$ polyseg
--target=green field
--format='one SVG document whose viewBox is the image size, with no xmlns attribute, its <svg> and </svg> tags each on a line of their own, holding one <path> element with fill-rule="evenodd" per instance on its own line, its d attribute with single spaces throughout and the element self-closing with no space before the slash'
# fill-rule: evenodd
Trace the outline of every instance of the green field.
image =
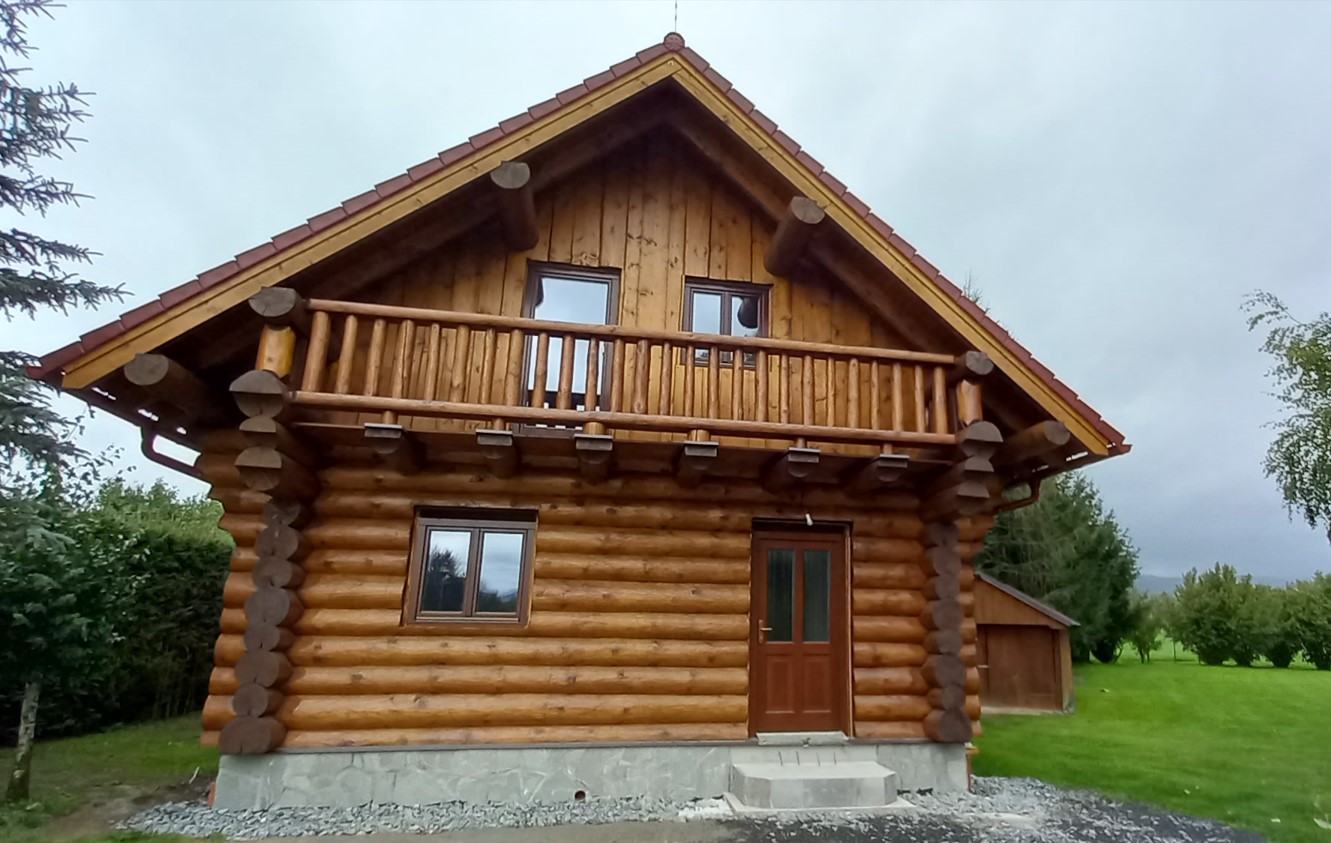
<svg viewBox="0 0 1331 843">
<path fill-rule="evenodd" d="M 1315 820 L 1331 823 L 1331 672 L 1318 672 L 1301 665 L 1284 671 L 1268 667 L 1203 666 L 1181 649 L 1175 662 L 1167 644 L 1144 666 L 1130 649 L 1116 665 L 1080 665 L 1077 670 L 1077 713 L 1070 716 L 986 716 L 974 769 L 979 775 L 1031 776 L 1062 786 L 1089 788 L 1113 796 L 1213 818 L 1258 831 L 1277 843 L 1331 843 L 1331 830 L 1320 827 Z"/>
<path fill-rule="evenodd" d="M 147 803 L 197 795 L 217 773 L 218 751 L 199 746 L 200 723 L 198 713 L 175 719 L 135 725 L 103 733 L 40 743 L 34 761 L 31 805 L 0 808 L 0 839 L 6 843 L 24 843 L 52 840 L 77 840 L 83 843 L 136 843 L 141 840 L 169 841 L 175 838 L 127 833 L 107 833 L 110 824 Z M 12 765 L 12 749 L 0 749 L 0 781 L 6 781 Z"/>
</svg>

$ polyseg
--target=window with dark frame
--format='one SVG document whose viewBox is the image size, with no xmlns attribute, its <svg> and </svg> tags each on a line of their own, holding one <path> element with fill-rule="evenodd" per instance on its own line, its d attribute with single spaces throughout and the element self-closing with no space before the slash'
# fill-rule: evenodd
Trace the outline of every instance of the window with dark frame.
<svg viewBox="0 0 1331 843">
<path fill-rule="evenodd" d="M 702 279 L 685 279 L 684 331 L 731 336 L 768 337 L 768 287 L 754 284 L 720 282 Z M 707 349 L 694 349 L 694 363 L 708 364 L 709 353 Z M 755 354 L 746 351 L 743 356 L 744 366 L 755 365 Z M 720 356 L 721 365 L 731 365 L 732 353 L 724 350 Z"/>
<path fill-rule="evenodd" d="M 542 320 L 611 326 L 617 322 L 620 278 L 617 270 L 593 269 L 552 264 L 533 263 L 530 269 L 523 316 Z M 575 339 L 572 402 L 574 409 L 599 409 L 586 406 L 586 376 L 588 345 L 587 339 Z M 528 337 L 525 350 L 524 383 L 527 396 L 539 389 L 535 382 L 534 360 L 535 337 Z M 559 367 L 552 365 L 547 368 L 542 406 L 555 408 L 558 388 Z M 596 395 L 603 401 L 609 381 L 611 345 L 603 342 Z M 557 361 L 561 359 L 564 337 L 552 336 L 549 341 L 547 360 Z"/>
<path fill-rule="evenodd" d="M 417 514 L 409 570 L 407 604 L 404 620 L 408 623 L 440 623 L 453 622 L 526 623 L 536 520 L 533 512 L 501 510 L 457 511 Z"/>
</svg>

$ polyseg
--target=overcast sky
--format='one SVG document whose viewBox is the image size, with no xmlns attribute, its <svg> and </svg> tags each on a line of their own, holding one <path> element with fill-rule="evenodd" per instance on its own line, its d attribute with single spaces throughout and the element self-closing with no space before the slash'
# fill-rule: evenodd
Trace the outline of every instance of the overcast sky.
<svg viewBox="0 0 1331 843">
<path fill-rule="evenodd" d="M 954 280 L 972 275 L 995 316 L 1127 435 L 1134 452 L 1089 471 L 1140 547 L 1143 570 L 1168 575 L 1223 560 L 1255 574 L 1289 578 L 1331 568 L 1328 538 L 1286 518 L 1278 492 L 1260 469 L 1276 404 L 1265 395 L 1265 362 L 1238 309 L 1245 292 L 1272 289 L 1304 315 L 1331 307 L 1331 100 L 1330 4 L 705 3 L 681 1 L 678 27 L 692 46 Z M 671 1 L 638 3 L 72 3 L 32 29 L 34 80 L 72 80 L 96 94 L 86 145 L 57 168 L 93 199 L 77 210 L 53 214 L 43 229 L 100 251 L 89 277 L 125 287 L 132 297 L 124 307 L 4 324 L 1 346 L 45 353 L 123 311 L 659 41 L 672 25 Z M 143 481 L 165 473 L 138 457 L 135 431 L 103 414 L 87 427 L 90 448 L 121 447 Z"/>
</svg>

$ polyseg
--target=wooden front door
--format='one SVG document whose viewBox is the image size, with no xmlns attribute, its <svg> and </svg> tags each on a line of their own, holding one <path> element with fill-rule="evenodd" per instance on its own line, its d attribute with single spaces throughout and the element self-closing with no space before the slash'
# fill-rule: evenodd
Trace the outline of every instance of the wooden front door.
<svg viewBox="0 0 1331 843">
<path fill-rule="evenodd" d="M 756 533 L 754 539 L 751 616 L 750 697 L 750 733 L 796 731 L 835 731 L 847 729 L 849 615 L 843 533 Z"/>
</svg>

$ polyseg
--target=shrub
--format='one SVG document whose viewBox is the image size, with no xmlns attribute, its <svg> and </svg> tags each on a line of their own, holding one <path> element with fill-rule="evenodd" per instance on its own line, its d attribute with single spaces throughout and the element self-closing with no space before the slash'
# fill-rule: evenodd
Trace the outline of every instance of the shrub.
<svg viewBox="0 0 1331 843">
<path fill-rule="evenodd" d="M 1243 612 L 1247 623 L 1254 627 L 1259 652 L 1277 668 L 1288 668 L 1301 648 L 1300 637 L 1294 607 L 1293 592 L 1289 589 L 1258 585 L 1253 590 Z"/>
<path fill-rule="evenodd" d="M 1141 662 L 1149 662 L 1151 652 L 1159 646 L 1162 633 L 1166 625 L 1170 603 L 1168 595 L 1147 595 L 1141 592 L 1135 592 L 1131 601 L 1131 616 L 1133 626 L 1128 638 L 1137 651 Z"/>
<path fill-rule="evenodd" d="M 1217 564 L 1213 569 L 1200 574 L 1194 568 L 1185 575 L 1183 584 L 1176 589 L 1174 631 L 1179 642 L 1196 653 L 1203 664 L 1219 665 L 1239 651 L 1241 657 L 1245 656 L 1248 648 L 1239 644 L 1240 626 L 1239 615 L 1242 597 L 1239 577 L 1233 566 Z M 1245 577 L 1249 590 L 1251 586 L 1250 577 Z"/>
<path fill-rule="evenodd" d="M 1290 587 L 1291 612 L 1301 648 L 1306 658 L 1319 670 L 1331 670 L 1331 576 L 1319 573 L 1312 580 L 1299 582 Z"/>
</svg>

